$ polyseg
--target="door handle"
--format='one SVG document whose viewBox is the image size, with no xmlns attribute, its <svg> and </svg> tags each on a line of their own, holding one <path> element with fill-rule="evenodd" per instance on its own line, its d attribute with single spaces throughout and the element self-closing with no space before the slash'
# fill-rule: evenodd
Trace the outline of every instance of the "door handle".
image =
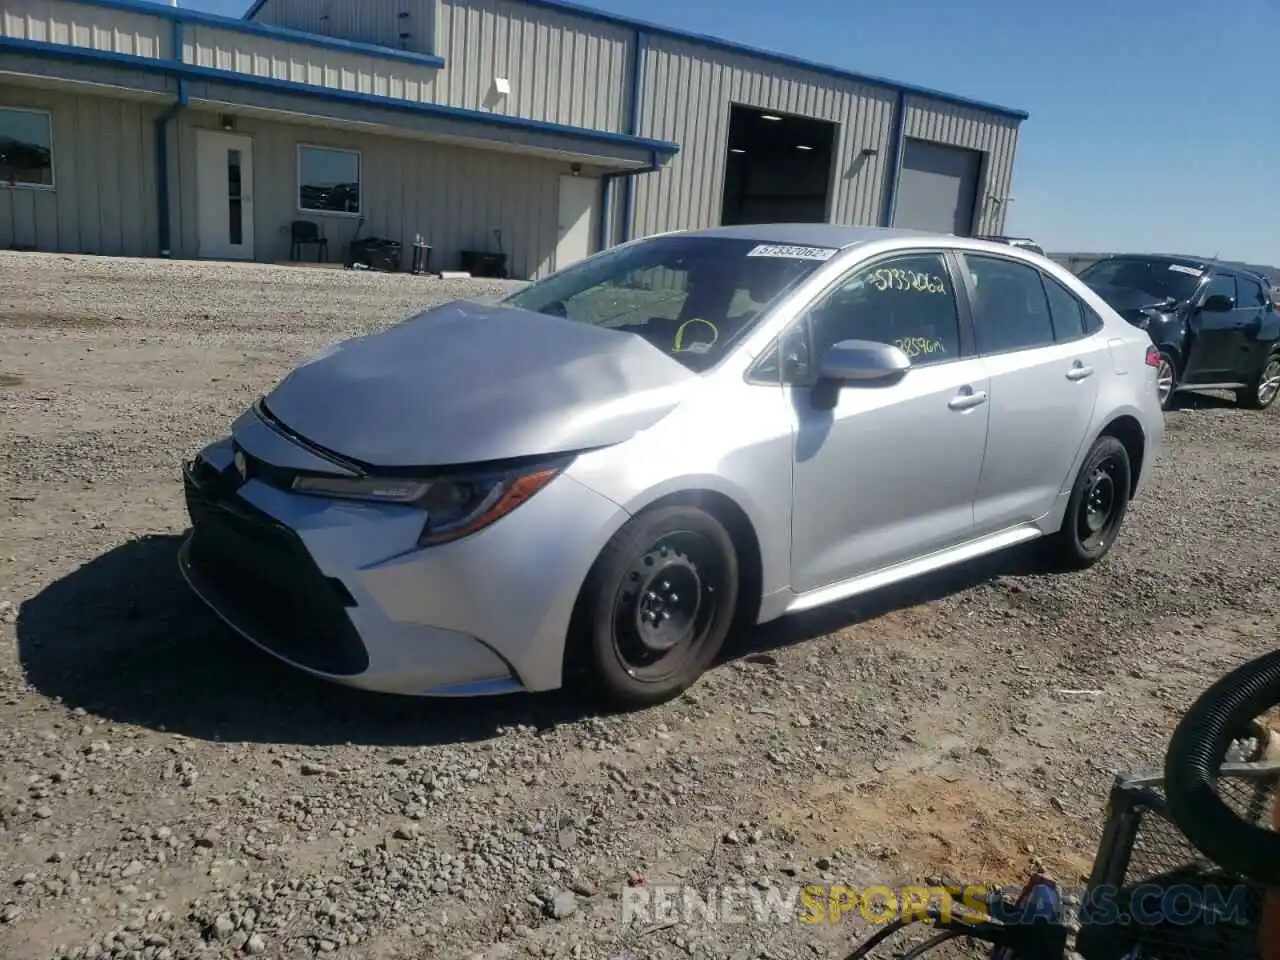
<svg viewBox="0 0 1280 960">
<path fill-rule="evenodd" d="M 975 392 L 966 387 L 958 395 L 948 402 L 948 407 L 953 410 L 962 411 L 976 407 L 986 402 L 988 395 L 984 392 Z"/>
<path fill-rule="evenodd" d="M 1077 361 L 1067 373 L 1066 378 L 1072 381 L 1080 381 L 1092 375 L 1094 371 L 1093 367 L 1084 365 Z"/>
</svg>

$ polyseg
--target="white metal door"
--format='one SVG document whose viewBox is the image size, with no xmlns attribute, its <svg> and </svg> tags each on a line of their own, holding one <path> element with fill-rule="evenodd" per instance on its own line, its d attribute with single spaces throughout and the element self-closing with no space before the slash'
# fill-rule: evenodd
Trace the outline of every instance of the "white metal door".
<svg viewBox="0 0 1280 960">
<path fill-rule="evenodd" d="M 197 133 L 197 194 L 198 256 L 211 258 L 249 260 L 254 258 L 253 184 L 252 141 L 248 136 L 199 129 Z"/>
<path fill-rule="evenodd" d="M 555 258 L 555 269 L 560 270 L 591 254 L 595 205 L 599 189 L 598 179 L 570 176 L 561 176 L 559 184 L 559 197 L 558 236 Z"/>
</svg>

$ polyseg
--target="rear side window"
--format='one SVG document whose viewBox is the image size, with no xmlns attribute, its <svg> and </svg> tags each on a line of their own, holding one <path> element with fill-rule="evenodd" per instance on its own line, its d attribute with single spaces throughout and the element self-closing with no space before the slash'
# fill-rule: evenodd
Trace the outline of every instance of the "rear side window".
<svg viewBox="0 0 1280 960">
<path fill-rule="evenodd" d="M 1055 339 L 1060 342 L 1077 339 L 1089 333 L 1084 312 L 1084 305 L 1062 285 L 1051 277 L 1042 274 L 1041 276 L 1047 296 Z"/>
<path fill-rule="evenodd" d="M 1236 304 L 1238 308 L 1256 309 L 1267 304 L 1268 300 L 1260 283 L 1248 277 L 1239 276 L 1236 278 L 1239 298 Z"/>
<path fill-rule="evenodd" d="M 963 259 L 975 288 L 974 307 L 974 321 L 978 352 L 991 354 L 1050 345 L 1054 342 L 1054 326 L 1040 271 L 1026 265 L 1002 259 L 965 253 Z"/>
</svg>

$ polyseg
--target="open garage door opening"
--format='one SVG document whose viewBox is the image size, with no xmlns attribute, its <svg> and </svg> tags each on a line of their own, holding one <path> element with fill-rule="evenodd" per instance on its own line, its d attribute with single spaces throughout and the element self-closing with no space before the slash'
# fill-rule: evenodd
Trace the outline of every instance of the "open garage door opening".
<svg viewBox="0 0 1280 960">
<path fill-rule="evenodd" d="M 771 222 L 826 222 L 828 216 L 836 125 L 825 121 L 732 105 L 730 119 L 721 222 L 725 225 Z"/>
</svg>

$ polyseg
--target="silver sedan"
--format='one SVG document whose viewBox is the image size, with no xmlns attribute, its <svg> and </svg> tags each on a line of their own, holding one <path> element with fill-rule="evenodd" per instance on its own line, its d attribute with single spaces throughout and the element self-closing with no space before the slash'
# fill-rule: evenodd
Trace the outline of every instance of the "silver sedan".
<svg viewBox="0 0 1280 960">
<path fill-rule="evenodd" d="M 774 620 L 1039 538 L 1066 567 L 1087 568 L 1109 552 L 1158 452 L 1163 430 L 1152 342 L 1067 271 L 1028 249 L 956 237 L 825 225 L 778 225 L 670 233 L 620 245 L 531 285 L 498 304 L 457 301 L 331 348 L 296 368 L 188 465 L 184 477 L 192 530 L 179 555 L 184 576 L 211 608 L 250 641 L 303 671 L 352 686 L 403 694 L 458 696 L 574 686 L 618 707 L 660 702 L 689 687 L 713 662 L 731 628 Z"/>
</svg>

